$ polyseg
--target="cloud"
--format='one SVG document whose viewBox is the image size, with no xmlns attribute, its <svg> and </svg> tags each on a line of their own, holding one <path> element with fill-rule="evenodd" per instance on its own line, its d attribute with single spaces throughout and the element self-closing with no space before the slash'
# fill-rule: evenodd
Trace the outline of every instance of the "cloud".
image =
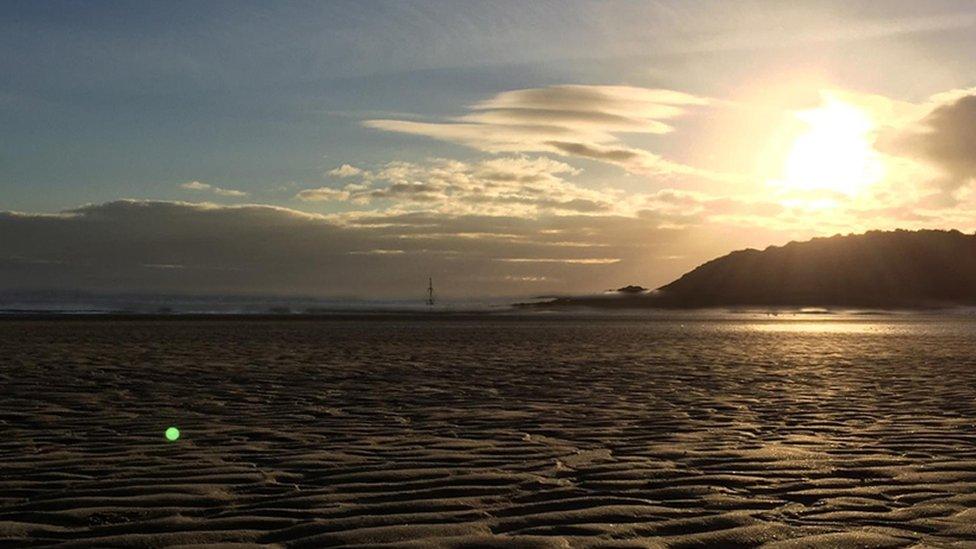
<svg viewBox="0 0 976 549">
<path fill-rule="evenodd" d="M 937 95 L 929 102 L 929 110 L 912 125 L 890 129 L 879 138 L 879 146 L 887 152 L 923 161 L 933 166 L 942 173 L 935 182 L 944 191 L 952 193 L 976 180 L 976 112 L 976 88 Z"/>
<path fill-rule="evenodd" d="M 966 148 L 972 143 L 976 94 L 963 90 L 935 96 L 925 104 L 896 103 L 885 98 L 850 97 L 885 116 L 878 139 L 899 177 L 855 196 L 819 190 L 709 193 L 671 187 L 644 193 L 577 183 L 582 173 L 565 159 L 590 159 L 645 173 L 696 175 L 696 170 L 621 142 L 615 132 L 667 133 L 674 118 L 705 100 L 661 90 L 583 86 L 505 92 L 476 105 L 460 120 L 435 123 L 434 133 L 461 131 L 477 149 L 507 143 L 516 152 L 463 161 L 443 158 L 372 165 L 369 169 L 344 163 L 326 173 L 333 184 L 299 191 L 297 198 L 307 204 L 330 202 L 328 215 L 274 206 L 127 200 L 88 205 L 54 214 L 0 212 L 0 288 L 209 293 L 259 293 L 333 296 L 396 297 L 420 295 L 429 275 L 437 278 L 443 295 L 514 295 L 538 292 L 584 292 L 636 283 L 650 288 L 667 282 L 707 259 L 743 247 L 760 247 L 813 236 L 870 229 L 911 228 L 976 228 L 976 188 L 964 184 L 973 179 L 976 167 Z M 180 186 L 189 191 L 236 197 L 239 192 L 192 180 Z M 937 165 L 941 180 L 915 179 L 912 165 Z M 527 150 L 537 150 L 561 156 L 530 156 Z"/>
<path fill-rule="evenodd" d="M 180 185 L 180 188 L 193 191 L 208 191 L 220 196 L 231 197 L 243 197 L 248 196 L 248 193 L 237 190 L 223 188 L 197 181 L 190 181 Z"/>
<path fill-rule="evenodd" d="M 397 207 L 323 215 L 274 206 L 127 200 L 83 206 L 54 214 L 0 212 L 0 288 L 180 293 L 250 293 L 331 296 L 392 297 L 421 296 L 428 276 L 435 276 L 444 296 L 523 295 L 538 292 L 586 292 L 634 283 L 649 287 L 666 283 L 707 259 L 744 247 L 760 247 L 813 236 L 873 228 L 955 227 L 972 231 L 976 217 L 976 196 L 949 208 L 937 203 L 845 204 L 833 211 L 812 211 L 761 200 L 744 201 L 675 189 L 629 196 L 609 211 L 585 213 L 537 208 L 528 214 L 456 209 L 457 213 Z M 419 167 L 424 174 L 442 169 L 447 180 L 477 172 L 476 186 L 489 182 L 548 181 L 557 166 L 536 165 L 536 171 L 508 158 L 494 163 L 463 164 L 463 169 L 440 163 Z M 391 170 L 382 177 L 410 179 L 417 166 L 396 164 L 375 171 Z"/>
<path fill-rule="evenodd" d="M 348 184 L 341 188 L 323 187 L 303 190 L 296 195 L 300 200 L 344 202 L 362 205 L 381 203 L 398 211 L 431 210 L 446 214 L 538 215 L 542 213 L 605 213 L 619 208 L 620 192 L 588 189 L 565 180 L 579 171 L 568 164 L 543 157 L 496 157 L 471 163 L 445 159 L 434 159 L 424 163 L 392 162 L 375 171 L 362 170 L 351 166 L 367 183 Z"/>
<path fill-rule="evenodd" d="M 954 219 L 976 203 L 976 192 L 966 196 L 967 204 L 960 203 L 961 193 L 947 198 L 903 182 L 890 183 L 855 196 L 830 191 L 768 190 L 757 194 L 717 195 L 696 191 L 668 188 L 653 192 L 629 192 L 612 188 L 592 189 L 575 184 L 569 179 L 579 173 L 571 166 L 549 158 L 517 156 L 465 162 L 437 158 L 423 163 L 392 162 L 373 171 L 361 170 L 364 182 L 302 191 L 298 196 L 305 201 L 328 200 L 354 207 L 336 215 L 345 222 L 356 224 L 389 224 L 393 220 L 423 215 L 430 223 L 434 217 L 483 216 L 540 219 L 555 216 L 578 216 L 633 218 L 654 222 L 658 228 L 686 229 L 693 227 L 752 227 L 813 236 L 861 229 L 929 226 L 941 216 Z M 473 228 L 457 238 L 512 239 L 511 233 L 486 233 Z M 581 239 L 559 238 L 561 247 L 598 247 L 591 235 Z M 415 235 L 405 234 L 403 238 L 433 238 L 433 232 Z"/>
<path fill-rule="evenodd" d="M 0 286 L 6 290 L 37 289 L 180 293 L 252 293 L 331 296 L 398 297 L 421 295 L 428 276 L 438 278 L 444 296 L 522 295 L 540 290 L 539 281 L 548 280 L 546 291 L 585 292 L 610 284 L 667 282 L 695 262 L 726 251 L 729 246 L 764 243 L 769 237 L 754 229 L 746 233 L 726 232 L 720 241 L 704 238 L 697 228 L 662 229 L 663 218 L 652 216 L 544 214 L 536 216 L 463 214 L 449 215 L 433 212 L 360 212 L 355 215 L 320 215 L 266 205 L 231 206 L 201 203 L 126 200 L 85 206 L 54 214 L 0 212 Z M 655 256 L 688 255 L 688 264 L 674 261 L 663 269 L 654 265 Z"/>
<path fill-rule="evenodd" d="M 594 265 L 601 265 L 617 263 L 621 261 L 619 258 L 497 258 L 496 261 L 515 263 L 558 263 L 571 264 Z"/>
<path fill-rule="evenodd" d="M 297 194 L 297 198 L 304 201 L 345 201 L 350 199 L 350 191 L 326 187 L 302 190 Z"/>
<path fill-rule="evenodd" d="M 384 249 L 375 249 L 371 250 L 367 250 L 361 251 L 359 250 L 347 252 L 350 254 L 355 255 L 389 255 L 402 254 L 407 253 L 403 250 L 397 249 L 390 250 Z"/>
<path fill-rule="evenodd" d="M 348 164 L 343 164 L 340 166 L 326 173 L 329 175 L 338 178 L 349 178 L 358 176 L 362 174 L 362 170 Z"/>
<path fill-rule="evenodd" d="M 467 114 L 435 122 L 395 119 L 373 119 L 364 121 L 364 126 L 385 131 L 413 134 L 461 144 L 478 150 L 495 153 L 514 152 L 544 152 L 614 164 L 633 173 L 658 177 L 686 175 L 722 180 L 735 179 L 731 175 L 711 172 L 664 159 L 649 151 L 628 146 L 620 140 L 619 134 L 664 134 L 674 131 L 672 121 L 691 109 L 709 105 L 710 99 L 670 90 L 622 86 L 581 85 L 563 85 L 550 87 L 507 91 L 470 106 Z"/>
<path fill-rule="evenodd" d="M 555 141 L 550 141 L 546 143 L 567 154 L 592 159 L 600 160 L 617 163 L 628 162 L 638 157 L 639 153 L 633 150 L 614 148 L 600 148 L 595 146 L 578 143 Z"/>
<path fill-rule="evenodd" d="M 210 185 L 202 183 L 198 181 L 190 181 L 180 185 L 181 188 L 189 190 L 208 190 L 212 187 Z"/>
</svg>

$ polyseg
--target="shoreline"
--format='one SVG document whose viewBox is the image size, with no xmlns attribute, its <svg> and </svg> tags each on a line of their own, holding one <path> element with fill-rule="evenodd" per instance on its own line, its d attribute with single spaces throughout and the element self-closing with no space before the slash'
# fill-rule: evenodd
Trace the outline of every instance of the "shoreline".
<svg viewBox="0 0 976 549">
<path fill-rule="evenodd" d="M 832 309 L 803 310 L 795 309 L 734 309 L 712 308 L 680 309 L 609 309 L 577 307 L 573 308 L 492 310 L 476 311 L 397 311 L 387 310 L 329 311 L 306 313 L 222 313 L 199 312 L 177 313 L 106 312 L 52 312 L 48 311 L 0 312 L 0 321 L 165 321 L 169 322 L 190 321 L 273 321 L 300 322 L 331 321 L 472 321 L 495 320 L 499 321 L 580 320 L 624 320 L 669 321 L 677 319 L 718 321 L 735 320 L 751 317 L 764 320 L 803 320 L 884 317 L 919 317 L 929 315 L 944 317 L 964 318 L 976 315 L 976 310 L 968 308 Z"/>
</svg>

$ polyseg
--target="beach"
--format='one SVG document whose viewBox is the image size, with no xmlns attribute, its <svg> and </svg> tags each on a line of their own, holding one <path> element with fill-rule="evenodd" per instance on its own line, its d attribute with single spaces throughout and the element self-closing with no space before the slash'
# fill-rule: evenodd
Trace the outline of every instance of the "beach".
<svg viewBox="0 0 976 549">
<path fill-rule="evenodd" d="M 689 314 L 672 318 L 606 317 L 279 319 L 118 318 L 1 320 L 0 330 L 0 546 L 141 547 L 202 545 L 292 547 L 976 547 L 976 320 L 964 316 L 914 315 L 703 318 Z M 181 431 L 175 442 L 165 438 L 169 426 Z"/>
</svg>

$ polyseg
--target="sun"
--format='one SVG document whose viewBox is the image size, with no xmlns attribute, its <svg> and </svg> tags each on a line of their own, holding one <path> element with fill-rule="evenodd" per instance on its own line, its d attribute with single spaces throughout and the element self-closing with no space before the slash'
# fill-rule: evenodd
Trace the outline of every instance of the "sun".
<svg viewBox="0 0 976 549">
<path fill-rule="evenodd" d="M 783 162 L 781 176 L 771 181 L 772 185 L 786 191 L 828 191 L 851 196 L 858 194 L 883 178 L 884 168 L 880 155 L 872 148 L 873 136 L 876 124 L 865 111 L 854 105 L 843 101 L 829 94 L 824 94 L 822 104 L 815 108 L 794 113 L 805 129 L 793 141 Z"/>
</svg>

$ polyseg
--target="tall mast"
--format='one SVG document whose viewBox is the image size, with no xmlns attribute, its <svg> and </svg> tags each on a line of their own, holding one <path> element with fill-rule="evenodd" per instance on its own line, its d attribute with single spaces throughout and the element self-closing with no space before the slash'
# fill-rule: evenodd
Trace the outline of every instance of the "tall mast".
<svg viewBox="0 0 976 549">
<path fill-rule="evenodd" d="M 426 304 L 427 302 L 428 307 L 432 307 L 434 304 L 434 293 L 432 282 L 432 278 L 429 278 L 429 283 L 427 291 L 427 299 Z"/>
</svg>

